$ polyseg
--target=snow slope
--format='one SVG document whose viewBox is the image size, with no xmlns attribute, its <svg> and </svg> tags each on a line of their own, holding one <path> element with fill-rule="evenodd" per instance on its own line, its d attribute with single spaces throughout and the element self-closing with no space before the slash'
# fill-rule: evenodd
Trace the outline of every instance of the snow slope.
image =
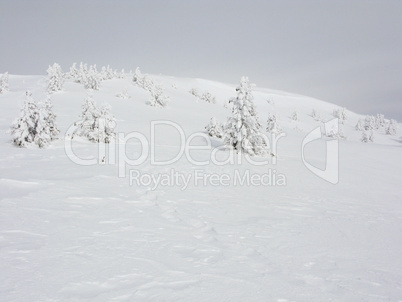
<svg viewBox="0 0 402 302">
<path fill-rule="evenodd" d="M 6 131 L 17 116 L 28 88 L 36 100 L 44 99 L 47 82 L 42 76 L 10 76 L 10 92 L 0 95 L 0 276 L 0 301 L 7 301 L 338 301 L 402 301 L 402 188 L 401 136 L 386 136 L 381 129 L 375 134 L 376 142 L 367 144 L 360 142 L 361 133 L 353 129 L 360 115 L 348 111 L 349 117 L 342 129 L 348 139 L 339 141 L 339 184 L 333 185 L 315 175 L 303 164 L 301 156 L 302 141 L 309 132 L 323 124 L 309 116 L 315 108 L 324 121 L 330 120 L 335 105 L 299 95 L 256 87 L 254 95 L 259 118 L 264 127 L 268 113 L 279 113 L 282 128 L 287 135 L 279 140 L 276 160 L 260 166 L 249 163 L 242 157 L 242 163 L 196 165 L 183 155 L 175 163 L 160 166 L 152 164 L 149 156 L 141 165 L 124 165 L 124 175 L 120 178 L 118 164 L 77 165 L 66 155 L 64 133 L 77 120 L 87 93 L 82 85 L 67 81 L 62 92 L 55 93 L 52 98 L 62 136 L 47 149 L 15 147 Z M 134 131 L 151 138 L 151 121 L 168 120 L 180 125 L 188 139 L 192 133 L 202 132 L 212 116 L 224 122 L 231 112 L 224 106 L 225 102 L 236 95 L 235 86 L 198 79 L 184 79 L 153 75 L 154 81 L 163 84 L 170 99 L 169 107 L 161 109 L 147 106 L 148 93 L 133 84 L 130 77 L 104 81 L 100 90 L 93 93 L 96 103 L 109 102 L 117 121 L 116 131 L 128 135 Z M 179 133 L 172 127 L 160 125 L 156 128 L 154 144 L 156 159 L 172 159 L 180 150 Z M 327 137 L 306 145 L 306 159 L 316 166 L 324 168 Z M 80 158 L 97 157 L 98 145 L 79 138 L 73 141 L 73 152 Z M 271 174 L 271 183 L 264 185 L 235 183 L 236 176 L 249 173 L 257 177 Z M 128 140 L 123 152 L 130 159 L 138 158 L 144 150 L 138 140 Z M 189 93 L 190 88 L 208 91 L 218 99 L 216 105 L 203 102 Z M 190 151 L 191 159 L 201 161 L 211 160 L 212 148 Z M 217 186 L 207 175 L 227 175 L 228 181 Z M 150 180 L 151 175 L 166 178 L 166 183 L 157 185 Z M 132 98 L 124 100 L 115 96 L 125 89 Z M 229 150 L 221 150 L 216 155 L 221 161 L 228 157 Z M 197 136 L 190 144 L 206 145 L 203 139 Z M 292 121 L 290 117 L 295 109 L 299 114 L 299 121 Z M 212 139 L 212 147 L 222 145 L 220 140 Z M 137 183 L 132 176 L 142 177 L 143 182 Z M 276 183 L 282 176 L 285 180 L 284 186 Z M 183 179 L 187 177 L 190 181 L 186 187 Z M 197 174 L 203 181 L 195 181 Z"/>
</svg>

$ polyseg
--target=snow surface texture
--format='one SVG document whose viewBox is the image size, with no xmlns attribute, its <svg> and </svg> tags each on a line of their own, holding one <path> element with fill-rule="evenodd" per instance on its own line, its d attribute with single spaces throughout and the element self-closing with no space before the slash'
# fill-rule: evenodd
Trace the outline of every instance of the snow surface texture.
<svg viewBox="0 0 402 302">
<path fill-rule="evenodd" d="M 287 136 L 279 140 L 274 164 L 258 166 L 249 163 L 195 166 L 184 156 L 169 166 L 151 165 L 149 158 L 139 166 L 126 166 L 124 177 L 118 177 L 117 163 L 81 166 L 69 159 L 64 148 L 66 130 L 79 118 L 87 92 L 83 85 L 67 80 L 62 91 L 52 93 L 53 108 L 61 134 L 45 149 L 16 147 L 6 132 L 19 113 L 27 90 L 32 91 L 34 99 L 44 99 L 48 83 L 46 77 L 9 75 L 9 92 L 0 95 L 0 301 L 276 301 L 402 301 L 402 172 L 401 140 L 400 132 L 394 136 L 386 135 L 384 129 L 375 130 L 375 142 L 361 143 L 361 132 L 354 128 L 363 116 L 347 111 L 347 118 L 341 128 L 346 139 L 339 141 L 339 184 L 333 185 L 318 177 L 306 168 L 301 159 L 301 145 L 305 135 L 331 118 L 336 105 L 293 94 L 255 87 L 253 94 L 257 113 L 264 129 L 269 114 L 275 114 L 282 130 Z M 116 132 L 128 134 L 135 130 L 149 138 L 151 121 L 168 120 L 181 125 L 187 137 L 193 133 L 202 132 L 213 116 L 219 123 L 231 116 L 230 108 L 225 108 L 229 99 L 236 96 L 235 86 L 197 79 L 184 79 L 162 76 L 151 76 L 157 83 L 163 85 L 170 102 L 166 108 L 148 107 L 149 93 L 132 83 L 132 74 L 125 78 L 103 81 L 93 97 L 98 104 L 109 103 L 116 118 Z M 130 182 L 130 175 L 167 175 L 171 173 L 193 176 L 197 169 L 201 173 L 233 176 L 235 171 L 260 175 L 269 172 L 286 177 L 285 185 L 242 186 L 232 184 L 217 186 L 191 181 L 184 191 L 181 183 L 159 185 Z M 161 126 L 156 131 L 155 149 L 157 159 L 172 159 L 178 153 L 179 135 L 175 129 Z M 306 159 L 316 166 L 324 167 L 327 136 L 306 146 Z M 90 158 L 97 155 L 99 145 L 84 139 L 73 139 L 73 150 L 80 158 Z M 201 102 L 188 93 L 193 88 L 209 92 L 216 97 L 216 104 Z M 142 151 L 137 139 L 127 141 L 125 152 L 129 158 L 137 158 Z M 192 157 L 198 160 L 210 159 L 211 149 L 191 151 Z M 123 90 L 132 98 L 122 99 L 115 96 Z M 221 145 L 223 139 L 211 138 L 213 147 Z M 200 137 L 191 143 L 206 145 Z M 224 158 L 230 151 L 222 150 L 218 155 Z M 298 115 L 297 121 L 291 116 L 295 110 Z"/>
</svg>

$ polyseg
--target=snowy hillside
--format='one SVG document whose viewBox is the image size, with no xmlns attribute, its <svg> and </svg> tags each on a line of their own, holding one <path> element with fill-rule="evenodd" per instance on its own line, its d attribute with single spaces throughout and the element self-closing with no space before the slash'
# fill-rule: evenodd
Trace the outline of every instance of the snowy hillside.
<svg viewBox="0 0 402 302">
<path fill-rule="evenodd" d="M 334 148 L 334 138 L 324 134 L 320 139 L 305 140 L 319 126 L 324 133 L 324 123 L 334 119 L 334 110 L 343 111 L 338 106 L 308 97 L 259 87 L 253 89 L 254 101 L 262 132 L 271 138 L 266 131 L 268 115 L 276 114 L 280 128 L 287 135 L 278 139 L 276 147 L 269 143 L 274 156 L 254 157 L 255 163 L 223 147 L 223 139 L 201 137 L 212 117 L 222 124 L 232 115 L 229 100 L 237 95 L 236 86 L 204 80 L 151 75 L 154 83 L 162 86 L 169 101 L 165 108 L 149 106 L 150 92 L 134 84 L 132 75 L 101 81 L 99 89 L 92 92 L 96 105 L 108 103 L 116 120 L 117 144 L 94 143 L 83 137 L 66 136 L 79 120 L 88 91 L 82 84 L 67 78 L 62 90 L 50 94 L 60 134 L 47 148 L 18 148 L 7 131 L 19 115 L 29 90 L 36 101 L 45 101 L 48 79 L 44 76 L 9 76 L 9 90 L 0 95 L 0 301 L 318 301 L 402 301 L 402 188 L 401 124 L 396 135 L 386 135 L 387 120 L 373 132 L 374 142 L 362 143 L 362 132 L 355 129 L 356 123 L 366 117 L 346 110 L 346 121 L 338 126 L 343 137 L 331 152 L 340 160 L 336 185 L 311 172 L 311 165 L 322 170 L 326 167 L 327 148 Z M 206 102 L 202 95 L 209 92 L 215 103 Z"/>
</svg>

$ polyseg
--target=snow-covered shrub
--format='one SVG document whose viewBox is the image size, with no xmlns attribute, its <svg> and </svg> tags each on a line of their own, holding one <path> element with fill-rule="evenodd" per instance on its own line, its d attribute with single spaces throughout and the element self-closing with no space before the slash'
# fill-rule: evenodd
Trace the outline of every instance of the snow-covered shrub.
<svg viewBox="0 0 402 302">
<path fill-rule="evenodd" d="M 396 135 L 397 131 L 397 126 L 398 128 L 397 121 L 393 119 L 391 119 L 387 125 L 385 129 L 386 134 L 389 135 Z"/>
<path fill-rule="evenodd" d="M 108 64 L 107 67 L 104 67 L 104 65 L 101 69 L 100 78 L 101 76 L 102 80 L 107 80 L 112 79 L 116 77 L 116 73 L 113 70 Z"/>
<path fill-rule="evenodd" d="M 318 113 L 315 109 L 313 109 L 311 114 L 312 118 L 316 121 L 320 121 L 321 119 L 320 115 Z"/>
<path fill-rule="evenodd" d="M 57 91 L 62 90 L 64 83 L 65 79 L 64 78 L 64 74 L 60 66 L 56 63 L 55 63 L 47 69 L 48 77 L 48 85 L 47 89 L 48 93 L 52 93 Z"/>
<path fill-rule="evenodd" d="M 166 107 L 167 104 L 170 98 L 165 95 L 162 87 L 158 85 L 153 84 L 153 81 L 151 85 L 149 85 L 149 92 L 151 93 L 151 97 L 148 103 L 150 105 L 156 107 Z"/>
<path fill-rule="evenodd" d="M 200 93 L 198 89 L 197 88 L 193 88 L 191 89 L 190 89 L 189 93 L 197 97 L 201 96 L 200 95 Z"/>
<path fill-rule="evenodd" d="M 93 96 L 88 96 L 82 108 L 81 120 L 75 123 L 79 128 L 77 132 L 78 135 L 88 138 L 91 142 L 97 142 L 110 143 L 115 137 L 114 126 L 115 128 L 115 118 L 111 113 L 111 109 L 110 105 L 106 104 L 99 108 L 97 107 L 95 102 L 92 97 Z"/>
<path fill-rule="evenodd" d="M 80 62 L 80 64 L 79 68 L 77 72 L 77 76 L 75 80 L 77 83 L 81 83 L 84 84 L 84 81 L 87 76 L 88 72 L 88 69 L 87 64 L 82 63 L 84 62 Z"/>
<path fill-rule="evenodd" d="M 377 114 L 376 117 L 376 127 L 377 129 L 381 128 L 385 126 L 385 119 L 383 114 Z"/>
<path fill-rule="evenodd" d="M 299 119 L 298 113 L 295 111 L 294 110 L 291 116 L 291 119 L 294 121 L 298 121 Z"/>
<path fill-rule="evenodd" d="M 269 133 L 276 134 L 281 133 L 282 131 L 280 126 L 278 122 L 279 119 L 277 115 L 275 114 L 268 114 L 267 125 L 266 131 Z"/>
<path fill-rule="evenodd" d="M 228 120 L 225 126 L 224 133 L 225 144 L 233 148 L 237 151 L 246 153 L 252 155 L 262 155 L 266 153 L 267 143 L 265 137 L 260 132 L 261 124 L 259 123 L 255 107 L 253 102 L 252 87 L 247 77 L 241 77 L 240 86 L 236 88 L 238 95 L 229 101 L 233 104 L 232 109 L 232 116 L 228 118 Z"/>
<path fill-rule="evenodd" d="M 146 76 L 142 74 L 139 67 L 137 67 L 134 73 L 133 80 L 134 83 L 140 87 L 144 89 L 145 89 L 144 84 L 145 84 L 145 80 Z"/>
<path fill-rule="evenodd" d="M 215 104 L 216 102 L 216 101 L 215 97 L 210 94 L 212 93 L 210 93 L 206 91 L 207 92 L 205 92 L 201 95 L 200 99 L 209 103 Z"/>
<path fill-rule="evenodd" d="M 331 138 L 340 139 L 346 139 L 346 137 L 344 135 L 343 130 L 340 126 L 339 124 L 338 127 L 334 125 L 335 126 L 331 126 L 333 127 L 327 130 L 326 128 L 326 133 L 325 131 L 324 135 Z"/>
<path fill-rule="evenodd" d="M 378 123 L 377 125 L 376 120 L 374 116 L 366 116 L 365 120 L 364 121 L 364 130 L 377 130 L 378 128 L 377 129 Z"/>
<path fill-rule="evenodd" d="M 273 106 L 275 105 L 275 101 L 273 97 L 269 97 L 267 100 L 267 103 Z"/>
<path fill-rule="evenodd" d="M 337 108 L 339 109 L 334 109 L 333 112 L 333 116 L 339 119 L 339 121 L 341 124 L 345 124 L 344 123 L 347 119 L 347 113 L 345 108 Z"/>
<path fill-rule="evenodd" d="M 59 133 L 55 125 L 54 120 L 55 116 L 50 116 L 48 109 L 51 110 L 48 106 L 43 107 L 31 98 L 28 98 L 25 102 L 20 114 L 20 117 L 14 121 L 10 129 L 10 132 L 13 138 L 13 142 L 18 146 L 22 147 L 26 147 L 29 145 L 36 145 L 42 148 L 47 146 L 54 137 Z M 50 128 L 52 124 L 54 128 Z"/>
<path fill-rule="evenodd" d="M 223 136 L 223 128 L 222 124 L 217 122 L 216 118 L 211 118 L 210 122 L 209 123 L 205 128 L 209 135 L 209 136 L 218 138 L 222 138 Z"/>
<path fill-rule="evenodd" d="M 3 92 L 9 91 L 9 77 L 7 72 L 3 74 L 0 78 L 0 94 L 5 93 Z"/>
<path fill-rule="evenodd" d="M 318 114 L 316 110 L 314 109 L 313 108 L 311 115 L 313 119 L 317 120 L 318 116 Z"/>
<path fill-rule="evenodd" d="M 116 74 L 117 78 L 122 79 L 124 79 L 126 75 L 125 70 L 123 69 L 118 73 Z"/>
<path fill-rule="evenodd" d="M 362 134 L 361 141 L 366 143 L 370 142 L 374 142 L 374 134 L 373 130 L 369 130 L 371 131 L 363 131 Z"/>
<path fill-rule="evenodd" d="M 56 116 L 53 111 L 53 105 L 49 96 L 47 98 L 43 105 L 43 109 L 45 116 L 45 120 L 48 125 L 50 133 L 50 136 L 51 140 L 55 140 L 60 132 L 61 131 L 57 128 L 56 121 Z"/>
<path fill-rule="evenodd" d="M 116 94 L 117 97 L 123 99 L 128 99 L 132 97 L 129 95 L 127 90 L 125 89 L 121 92 Z"/>
<path fill-rule="evenodd" d="M 86 89 L 88 89 L 99 90 L 102 79 L 101 75 L 97 72 L 96 65 L 91 65 L 89 69 L 86 74 L 82 74 L 82 81 Z"/>
<path fill-rule="evenodd" d="M 150 78 L 146 75 L 142 75 L 141 71 L 140 71 L 139 67 L 137 67 L 134 74 L 133 78 L 133 82 L 140 87 L 149 92 L 150 92 L 151 96 L 150 100 L 148 102 L 149 105 L 156 107 L 166 107 L 167 104 L 169 100 L 169 97 L 165 95 L 162 86 L 158 85 L 155 84 L 151 78 Z"/>
<path fill-rule="evenodd" d="M 361 131 L 365 130 L 365 121 L 363 119 L 359 119 L 355 127 L 355 128 L 357 131 Z"/>
<path fill-rule="evenodd" d="M 68 76 L 68 78 L 72 79 L 74 82 L 78 82 L 80 77 L 79 74 L 80 76 L 79 70 L 77 68 L 77 63 L 73 63 L 73 65 L 71 65 L 70 70 L 66 76 Z"/>
<path fill-rule="evenodd" d="M 193 88 L 188 92 L 193 95 L 199 99 L 206 102 L 215 104 L 216 103 L 216 99 L 211 93 L 207 91 L 203 92 L 200 92 L 197 88 Z"/>
</svg>

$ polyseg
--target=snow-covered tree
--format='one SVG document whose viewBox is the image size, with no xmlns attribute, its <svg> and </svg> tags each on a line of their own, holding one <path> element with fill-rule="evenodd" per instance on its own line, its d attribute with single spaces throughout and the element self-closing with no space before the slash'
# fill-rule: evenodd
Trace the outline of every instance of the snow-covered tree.
<svg viewBox="0 0 402 302">
<path fill-rule="evenodd" d="M 86 89 L 88 89 L 99 90 L 102 79 L 101 75 L 98 72 L 96 68 L 96 65 L 91 65 L 87 73 L 82 76 L 83 83 Z"/>
<path fill-rule="evenodd" d="M 115 118 L 111 113 L 111 109 L 110 105 L 106 104 L 99 108 L 97 107 L 95 102 L 90 94 L 86 100 L 82 108 L 82 113 L 80 121 L 76 122 L 76 125 L 80 127 L 76 134 L 81 136 L 86 137 L 93 142 L 97 142 L 110 143 L 115 137 L 114 126 L 115 128 Z"/>
<path fill-rule="evenodd" d="M 30 98 L 25 101 L 23 108 L 21 110 L 20 117 L 14 121 L 10 129 L 10 132 L 13 138 L 13 142 L 20 147 L 26 147 L 29 145 L 36 145 L 42 148 L 46 146 L 50 143 L 51 139 L 51 132 L 45 111 L 38 104 Z"/>
<path fill-rule="evenodd" d="M 333 116 L 339 119 L 339 121 L 342 125 L 347 119 L 347 115 L 346 108 L 338 108 L 333 110 Z"/>
<path fill-rule="evenodd" d="M 365 130 L 365 121 L 363 119 L 359 119 L 355 127 L 355 128 L 357 131 L 361 131 Z"/>
<path fill-rule="evenodd" d="M 45 117 L 44 118 L 48 125 L 50 133 L 50 136 L 51 140 L 55 140 L 60 132 L 60 131 L 57 127 L 56 120 L 56 116 L 53 111 L 53 105 L 49 96 L 47 98 L 43 105 L 43 109 Z"/>
<path fill-rule="evenodd" d="M 168 97 L 165 95 L 162 87 L 158 85 L 153 84 L 153 81 L 152 83 L 149 87 L 149 91 L 151 95 L 151 97 L 148 103 L 150 105 L 156 107 L 166 107 L 166 106 L 169 101 L 169 97 Z"/>
<path fill-rule="evenodd" d="M 114 131 L 116 124 L 115 119 L 111 112 L 111 106 L 108 104 L 103 104 L 99 110 L 100 115 L 95 121 L 94 125 L 95 127 L 89 134 L 88 138 L 92 141 L 97 142 L 109 143 L 114 139 L 116 135 Z"/>
<path fill-rule="evenodd" d="M 298 121 L 299 119 L 298 113 L 295 111 L 294 110 L 291 116 L 291 119 L 294 121 Z"/>
<path fill-rule="evenodd" d="M 312 118 L 316 121 L 320 121 L 321 118 L 317 111 L 314 109 L 313 109 L 311 114 Z"/>
<path fill-rule="evenodd" d="M 260 133 L 261 124 L 259 123 L 255 107 L 253 102 L 252 87 L 247 77 L 241 77 L 240 85 L 236 89 L 238 96 L 229 100 L 232 104 L 232 116 L 228 120 L 225 126 L 224 135 L 225 144 L 233 148 L 237 151 L 246 153 L 252 155 L 262 155 L 266 152 L 267 144 L 265 137 Z"/>
<path fill-rule="evenodd" d="M 188 92 L 193 95 L 199 99 L 206 102 L 215 104 L 216 103 L 216 99 L 211 93 L 207 91 L 203 92 L 200 92 L 197 88 L 193 88 Z"/>
<path fill-rule="evenodd" d="M 209 123 L 205 128 L 209 135 L 209 136 L 218 138 L 222 138 L 223 136 L 223 128 L 222 124 L 217 122 L 216 118 L 211 118 L 210 122 Z"/>
<path fill-rule="evenodd" d="M 365 120 L 364 121 L 364 129 L 367 130 L 377 130 L 378 128 L 377 129 L 378 123 L 377 125 L 376 120 L 374 116 L 366 116 Z"/>
<path fill-rule="evenodd" d="M 128 99 L 132 97 L 128 94 L 128 93 L 127 89 L 123 89 L 123 91 L 119 93 L 116 94 L 117 97 L 123 99 Z"/>
<path fill-rule="evenodd" d="M 389 135 L 396 135 L 397 131 L 397 126 L 398 128 L 397 121 L 393 119 L 391 119 L 387 125 L 385 129 L 386 134 Z"/>
<path fill-rule="evenodd" d="M 122 69 L 118 74 L 117 72 L 117 77 L 120 79 L 124 79 L 126 75 L 126 74 L 124 69 Z"/>
<path fill-rule="evenodd" d="M 191 88 L 189 92 L 191 94 L 197 97 L 201 96 L 200 95 L 200 93 L 198 89 L 196 88 Z"/>
<path fill-rule="evenodd" d="M 267 125 L 266 131 L 269 133 L 276 134 L 283 132 L 278 122 L 279 119 L 277 115 L 275 114 L 268 114 Z"/>
<path fill-rule="evenodd" d="M 107 80 L 112 79 L 116 77 L 116 73 L 113 70 L 108 64 L 106 67 L 104 65 L 101 69 L 101 76 L 102 80 Z"/>
<path fill-rule="evenodd" d="M 204 92 L 200 98 L 202 98 L 200 99 L 209 103 L 215 104 L 216 102 L 216 98 L 213 96 L 207 91 L 205 92 Z"/>
<path fill-rule="evenodd" d="M 142 75 L 141 71 L 140 71 L 139 67 L 137 67 L 134 74 L 133 78 L 133 82 L 137 85 L 145 90 L 146 90 L 151 94 L 151 98 L 148 102 L 149 105 L 156 107 L 166 107 L 166 106 L 169 101 L 169 97 L 165 95 L 162 86 L 155 84 L 153 80 L 149 77 L 146 75 Z"/>
<path fill-rule="evenodd" d="M 48 85 L 47 89 L 48 93 L 52 93 L 57 91 L 62 90 L 64 83 L 65 79 L 64 78 L 64 74 L 60 66 L 56 63 L 55 63 L 47 69 L 48 77 Z"/>
<path fill-rule="evenodd" d="M 0 94 L 5 93 L 7 91 L 9 91 L 9 77 L 7 72 L 0 77 Z"/>
<path fill-rule="evenodd" d="M 383 114 L 377 114 L 375 119 L 376 123 L 376 127 L 377 129 L 381 128 L 385 126 L 385 119 Z"/>
<path fill-rule="evenodd" d="M 78 68 L 77 76 L 75 80 L 78 83 L 82 83 L 83 85 L 86 78 L 88 73 L 88 69 L 87 64 L 85 64 L 82 62 L 80 62 L 79 69 Z"/>
<path fill-rule="evenodd" d="M 373 130 L 369 130 L 371 131 L 363 131 L 362 134 L 361 141 L 366 143 L 370 142 L 374 142 L 374 134 Z"/>
<path fill-rule="evenodd" d="M 77 69 L 77 65 L 78 64 L 74 63 L 73 64 L 70 68 L 70 72 L 69 70 L 68 75 L 66 72 L 66 76 L 68 76 L 68 78 L 73 80 L 76 81 L 79 77 L 79 70 Z"/>
<path fill-rule="evenodd" d="M 346 138 L 343 132 L 343 130 L 340 126 L 342 125 L 335 126 L 335 125 L 331 128 L 327 130 L 326 128 L 326 133 L 325 131 L 324 135 L 331 138 L 340 139 L 346 139 Z"/>
<path fill-rule="evenodd" d="M 134 83 L 140 87 L 145 89 L 144 85 L 145 79 L 146 76 L 142 74 L 139 67 L 137 67 L 134 73 L 133 80 Z"/>
</svg>

